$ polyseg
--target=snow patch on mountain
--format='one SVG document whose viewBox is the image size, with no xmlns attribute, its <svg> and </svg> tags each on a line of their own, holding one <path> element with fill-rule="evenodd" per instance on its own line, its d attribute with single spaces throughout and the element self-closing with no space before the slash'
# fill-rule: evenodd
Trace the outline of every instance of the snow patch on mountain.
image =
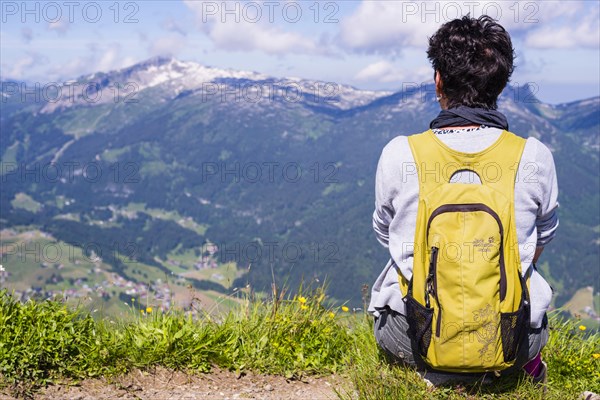
<svg viewBox="0 0 600 400">
<path fill-rule="evenodd" d="M 185 92 L 224 95 L 228 93 L 230 97 L 242 98 L 258 91 L 263 98 L 274 95 L 289 98 L 297 98 L 309 103 L 320 104 L 343 110 L 368 104 L 374 100 L 392 93 L 387 91 L 375 91 L 363 90 L 333 82 L 328 82 L 290 77 L 278 78 L 252 71 L 216 68 L 189 61 L 180 61 L 173 58 L 156 57 L 126 68 L 106 73 L 98 72 L 74 80 L 81 86 L 86 86 L 87 93 L 75 92 L 75 96 L 45 104 L 40 112 L 47 113 L 62 108 L 78 105 L 95 105 L 115 102 L 133 91 L 137 97 L 143 96 L 143 91 L 152 88 L 157 88 L 160 92 L 152 92 L 165 100 L 170 100 Z M 115 97 L 115 93 L 120 94 L 119 98 Z"/>
</svg>

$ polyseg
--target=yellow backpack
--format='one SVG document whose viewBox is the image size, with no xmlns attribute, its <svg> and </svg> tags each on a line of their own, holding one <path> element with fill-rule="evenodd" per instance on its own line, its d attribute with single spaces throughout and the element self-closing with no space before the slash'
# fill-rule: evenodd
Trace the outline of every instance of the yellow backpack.
<svg viewBox="0 0 600 400">
<path fill-rule="evenodd" d="M 429 130 L 408 138 L 417 169 L 420 184 L 418 210 L 414 244 L 413 274 L 410 282 L 400 275 L 409 326 L 409 334 L 413 339 L 423 360 L 434 369 L 453 372 L 475 372 L 498 371 L 514 365 L 520 346 L 527 335 L 529 324 L 529 309 L 528 282 L 522 278 L 514 211 L 514 183 L 525 140 L 505 130 L 493 145 L 479 153 L 462 153 L 449 148 Z M 482 183 L 450 183 L 451 177 L 460 171 L 469 171 L 478 175 Z"/>
</svg>

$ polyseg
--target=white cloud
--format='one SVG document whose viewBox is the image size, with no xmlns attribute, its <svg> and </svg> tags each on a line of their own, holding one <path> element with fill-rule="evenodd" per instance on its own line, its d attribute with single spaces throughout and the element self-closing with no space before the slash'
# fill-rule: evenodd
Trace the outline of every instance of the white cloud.
<svg viewBox="0 0 600 400">
<path fill-rule="evenodd" d="M 560 48 L 587 48 L 598 49 L 600 46 L 600 8 L 596 7 L 583 16 L 579 15 L 561 19 L 562 24 L 557 23 L 544 25 L 528 34 L 525 39 L 525 43 L 528 47 L 537 48 L 553 49 Z"/>
<path fill-rule="evenodd" d="M 466 14 L 470 12 L 471 16 L 479 16 L 484 11 L 507 22 L 505 26 L 515 26 L 505 9 L 514 3 L 502 3 L 490 1 L 480 2 L 462 2 L 449 1 L 421 2 L 372 0 L 374 1 L 362 1 L 353 14 L 342 21 L 338 39 L 339 44 L 347 50 L 368 53 L 399 54 L 404 46 L 426 49 L 429 39 L 442 24 Z"/>
<path fill-rule="evenodd" d="M 107 71 L 111 69 L 116 65 L 118 65 L 118 61 L 120 53 L 121 47 L 119 44 L 113 43 L 113 45 L 108 48 L 100 53 L 101 54 L 100 58 L 97 63 L 97 69 L 101 71 Z"/>
<path fill-rule="evenodd" d="M 88 51 L 83 56 L 67 58 L 64 63 L 55 64 L 44 73 L 49 81 L 64 79 L 72 79 L 81 75 L 94 72 L 101 71 L 105 72 L 122 68 L 131 65 L 135 60 L 131 57 L 125 57 L 123 54 L 121 43 L 111 42 L 109 43 L 89 43 L 87 47 Z"/>
<path fill-rule="evenodd" d="M 220 7 L 232 10 L 239 6 L 239 2 L 226 1 L 222 2 L 185 0 L 184 2 L 196 15 L 198 27 L 208 36 L 219 50 L 242 51 L 259 51 L 272 55 L 299 54 L 319 54 L 324 55 L 329 54 L 329 50 L 325 49 L 321 43 L 297 33 L 285 31 L 273 23 L 269 24 L 263 20 L 268 20 L 268 15 L 263 15 L 260 20 L 254 21 L 255 14 L 245 17 L 228 14 L 225 19 L 218 8 L 216 13 L 208 13 L 208 3 L 211 3 L 211 7 Z"/>
<path fill-rule="evenodd" d="M 401 82 L 424 82 L 432 79 L 432 71 L 430 66 L 423 66 L 410 70 L 403 70 L 386 60 L 381 60 L 368 65 L 359 71 L 354 77 L 354 80 L 372 83 L 388 83 L 392 82 L 396 83 Z"/>
<path fill-rule="evenodd" d="M 522 51 L 518 50 L 516 55 L 515 64 L 515 72 L 511 79 L 517 79 L 517 76 L 522 76 L 522 74 L 533 74 L 539 76 L 540 73 L 543 72 L 547 65 L 549 64 L 548 61 L 538 55 L 534 55 L 530 52 L 526 51 Z"/>
<path fill-rule="evenodd" d="M 9 63 L 2 63 L 0 70 L 1 74 L 0 78 L 5 79 L 32 80 L 31 70 L 42 65 L 46 65 L 49 61 L 47 56 L 36 51 L 27 51 L 24 56 L 18 58 L 14 61 Z"/>
<path fill-rule="evenodd" d="M 72 57 L 59 64 L 53 64 L 53 66 L 47 69 L 45 74 L 48 78 L 49 81 L 53 81 L 61 79 L 72 79 L 84 73 L 83 71 L 90 72 L 97 69 L 95 67 L 91 68 L 94 63 L 91 57 Z"/>
<path fill-rule="evenodd" d="M 273 55 L 281 55 L 289 53 L 319 53 L 318 48 L 314 42 L 298 34 L 284 31 L 275 27 L 243 22 L 235 23 L 217 23 L 208 35 L 220 49 L 239 51 L 251 51 L 258 50 Z"/>
<path fill-rule="evenodd" d="M 361 81 L 391 82 L 402 81 L 403 75 L 399 69 L 389 62 L 384 60 L 369 64 L 358 72 L 354 77 L 354 79 Z"/>
<path fill-rule="evenodd" d="M 398 55 L 406 47 L 426 49 L 429 37 L 444 23 L 468 13 L 473 17 L 477 17 L 485 13 L 498 20 L 509 32 L 513 38 L 523 37 L 527 45 L 533 47 L 563 48 L 568 47 L 597 47 L 600 36 L 598 29 L 598 2 L 570 1 L 541 1 L 537 0 L 517 1 L 491 1 L 469 2 L 443 1 L 420 2 L 398 1 L 363 0 L 354 12 L 341 21 L 337 44 L 348 51 L 371 54 L 385 54 Z"/>
<path fill-rule="evenodd" d="M 30 78 L 27 74 L 28 70 L 38 62 L 39 62 L 42 56 L 36 53 L 27 53 L 24 57 L 18 58 L 15 62 L 8 64 L 3 64 L 3 74 L 2 78 L 5 79 L 9 78 L 19 80 L 24 80 Z"/>
<path fill-rule="evenodd" d="M 64 35 L 70 27 L 70 23 L 66 22 L 65 18 L 60 18 L 59 20 L 55 21 L 49 22 L 47 28 L 51 31 L 55 31 L 60 35 Z"/>
</svg>

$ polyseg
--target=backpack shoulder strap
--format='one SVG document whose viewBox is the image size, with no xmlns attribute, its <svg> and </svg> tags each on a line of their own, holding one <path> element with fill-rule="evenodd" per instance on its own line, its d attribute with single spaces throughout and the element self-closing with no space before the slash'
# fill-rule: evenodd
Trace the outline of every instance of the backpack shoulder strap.
<svg viewBox="0 0 600 400">
<path fill-rule="evenodd" d="M 430 129 L 422 133 L 409 136 L 408 140 L 416 165 L 420 186 L 419 195 L 420 199 L 439 186 L 449 182 L 453 174 L 460 170 L 468 170 L 474 172 L 480 177 L 482 184 L 490 185 L 509 197 L 512 203 L 514 199 L 514 185 L 519 163 L 526 140 L 508 131 L 504 130 L 494 144 L 477 153 L 465 153 L 450 148 L 441 141 Z"/>
</svg>

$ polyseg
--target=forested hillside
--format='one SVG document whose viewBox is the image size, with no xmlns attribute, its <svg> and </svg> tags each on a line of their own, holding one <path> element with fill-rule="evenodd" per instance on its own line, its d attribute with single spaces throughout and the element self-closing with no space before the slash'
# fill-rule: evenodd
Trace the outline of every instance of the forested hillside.
<svg viewBox="0 0 600 400">
<path fill-rule="evenodd" d="M 3 82 L 0 154 L 2 158 L 2 189 L 0 194 L 3 264 L 8 271 L 7 282 L 15 282 L 17 268 L 53 268 L 46 254 L 35 260 L 15 239 L 21 231 L 41 231 L 63 246 L 79 249 L 84 260 L 71 268 L 92 268 L 100 259 L 103 267 L 131 282 L 153 282 L 175 274 L 197 288 L 224 293 L 249 284 L 257 291 L 270 286 L 272 279 L 296 288 L 300 280 L 328 280 L 330 295 L 361 307 L 361 285 L 372 283 L 389 257 L 375 239 L 371 226 L 375 169 L 381 149 L 392 137 L 423 131 L 439 110 L 431 86 L 413 84 L 396 93 L 369 92 L 333 83 L 267 77 L 259 74 L 214 69 L 159 57 L 120 71 L 94 74 L 75 80 L 83 85 L 96 82 L 88 96 L 61 96 L 55 102 L 46 94 L 22 96 L 20 82 Z M 560 190 L 560 226 L 558 236 L 544 253 L 542 271 L 556 289 L 558 306 L 570 298 L 577 289 L 591 285 L 598 291 L 600 208 L 598 162 L 600 97 L 556 106 L 540 103 L 528 87 L 507 87 L 498 106 L 508 117 L 511 130 L 520 135 L 537 137 L 551 147 L 557 167 Z M 236 270 L 228 284 L 214 276 L 191 273 L 235 261 Z M 55 264 L 54 281 L 44 274 L 47 287 L 63 288 L 71 283 Z M 44 286 L 34 279 L 29 286 Z"/>
</svg>

